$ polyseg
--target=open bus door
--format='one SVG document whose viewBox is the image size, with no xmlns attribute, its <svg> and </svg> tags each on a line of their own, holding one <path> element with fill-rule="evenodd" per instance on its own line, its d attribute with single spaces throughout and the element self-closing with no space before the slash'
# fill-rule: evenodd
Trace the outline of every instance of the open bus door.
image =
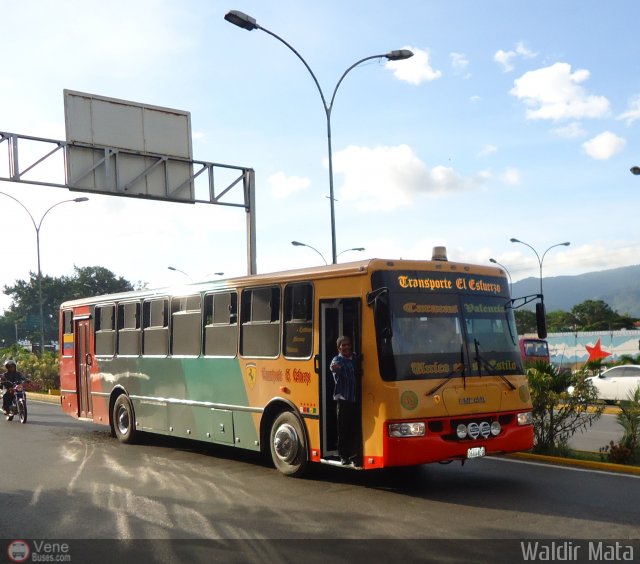
<svg viewBox="0 0 640 564">
<path fill-rule="evenodd" d="M 86 319 L 74 320 L 75 324 L 74 330 L 75 336 L 75 363 L 76 385 L 78 404 L 78 417 L 92 419 L 93 417 L 92 409 L 91 380 L 90 376 L 92 360 L 90 341 L 91 337 L 91 321 L 87 317 Z"/>
<path fill-rule="evenodd" d="M 360 329 L 360 300 L 352 298 L 321 301 L 320 306 L 321 319 L 320 330 L 321 334 L 320 343 L 320 401 L 322 458 L 325 459 L 338 456 L 337 443 L 337 430 L 336 403 L 333 398 L 334 384 L 333 376 L 329 369 L 330 361 L 337 353 L 337 338 L 343 335 L 351 339 L 354 352 L 359 355 L 361 350 Z M 356 386 L 358 420 L 359 424 L 353 431 L 357 436 L 355 442 L 358 447 L 358 457 L 362 455 L 361 410 L 361 383 L 359 378 Z"/>
</svg>

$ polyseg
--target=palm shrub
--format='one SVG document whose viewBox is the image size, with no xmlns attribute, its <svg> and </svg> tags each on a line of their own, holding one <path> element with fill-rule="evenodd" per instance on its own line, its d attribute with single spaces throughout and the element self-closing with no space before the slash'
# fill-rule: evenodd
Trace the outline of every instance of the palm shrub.
<svg viewBox="0 0 640 564">
<path fill-rule="evenodd" d="M 619 406 L 620 410 L 616 417 L 619 425 L 622 426 L 624 433 L 619 445 L 627 450 L 629 454 L 629 462 L 636 462 L 640 457 L 640 386 L 638 386 L 635 391 L 629 394 L 628 399 L 619 402 Z"/>
<path fill-rule="evenodd" d="M 567 454 L 567 440 L 579 430 L 589 428 L 601 415 L 605 406 L 597 403 L 597 391 L 588 378 L 586 370 L 576 372 L 562 371 L 552 364 L 545 362 L 538 362 L 533 366 L 528 368 L 527 372 L 533 407 L 532 413 L 534 426 L 535 452 L 551 454 Z"/>
</svg>

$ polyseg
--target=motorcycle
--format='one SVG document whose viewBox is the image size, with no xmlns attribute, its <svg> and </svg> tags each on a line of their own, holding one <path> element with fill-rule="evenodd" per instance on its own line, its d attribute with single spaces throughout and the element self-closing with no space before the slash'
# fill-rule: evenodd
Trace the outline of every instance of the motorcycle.
<svg viewBox="0 0 640 564">
<path fill-rule="evenodd" d="M 10 394 L 10 401 L 8 409 L 5 412 L 6 421 L 12 421 L 17 414 L 22 424 L 26 423 L 28 414 L 27 409 L 27 404 L 26 391 L 24 385 L 28 380 L 22 382 L 9 387 L 6 381 L 3 385 L 2 392 Z"/>
</svg>

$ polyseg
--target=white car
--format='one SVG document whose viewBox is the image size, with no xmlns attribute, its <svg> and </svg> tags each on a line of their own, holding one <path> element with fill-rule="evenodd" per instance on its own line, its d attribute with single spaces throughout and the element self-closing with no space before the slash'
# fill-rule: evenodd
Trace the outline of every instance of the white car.
<svg viewBox="0 0 640 564">
<path fill-rule="evenodd" d="M 616 366 L 604 371 L 598 376 L 590 378 L 594 386 L 598 391 L 598 398 L 610 402 L 629 399 L 640 385 L 640 365 L 622 365 Z"/>
</svg>

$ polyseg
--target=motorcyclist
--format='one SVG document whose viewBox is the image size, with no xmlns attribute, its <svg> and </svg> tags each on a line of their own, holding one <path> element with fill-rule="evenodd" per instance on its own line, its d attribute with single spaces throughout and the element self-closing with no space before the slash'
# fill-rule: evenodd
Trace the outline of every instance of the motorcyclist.
<svg viewBox="0 0 640 564">
<path fill-rule="evenodd" d="M 17 369 L 16 361 L 10 358 L 5 361 L 4 365 L 6 372 L 0 376 L 0 380 L 2 384 L 3 392 L 3 396 L 2 400 L 4 413 L 7 414 L 11 404 L 11 390 L 15 385 L 25 381 L 26 379 Z"/>
</svg>

